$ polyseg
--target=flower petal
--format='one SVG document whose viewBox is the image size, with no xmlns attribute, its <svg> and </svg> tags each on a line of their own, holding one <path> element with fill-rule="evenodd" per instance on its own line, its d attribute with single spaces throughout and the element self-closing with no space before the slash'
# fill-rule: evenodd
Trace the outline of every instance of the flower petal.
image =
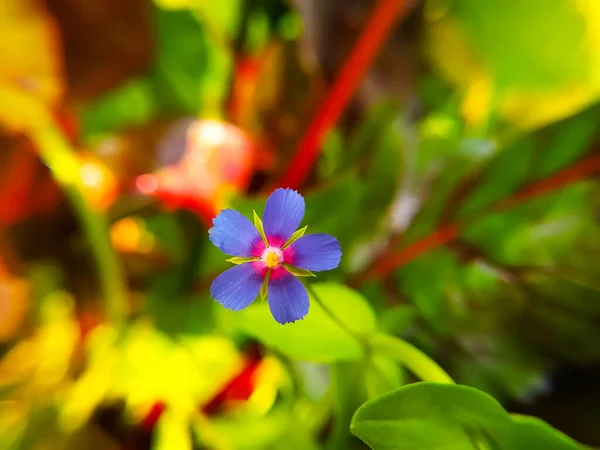
<svg viewBox="0 0 600 450">
<path fill-rule="evenodd" d="M 254 266 L 261 263 L 245 263 L 231 268 L 219 275 L 213 282 L 210 289 L 211 296 L 217 300 L 223 307 L 233 310 L 241 310 L 247 307 L 258 295 L 262 285 L 263 278 Z"/>
<path fill-rule="evenodd" d="M 274 191 L 267 200 L 263 216 L 263 223 L 265 232 L 268 238 L 272 236 L 276 236 L 285 242 L 296 230 L 301 222 L 305 212 L 305 203 L 303 198 L 296 190 L 278 188 Z"/>
<path fill-rule="evenodd" d="M 251 222 L 247 218 L 237 211 L 229 209 L 225 209 L 213 219 L 213 226 L 209 231 L 209 238 L 213 244 L 223 252 L 229 255 L 244 257 L 257 256 L 252 254 L 253 247 L 261 240 L 259 233 Z"/>
<path fill-rule="evenodd" d="M 269 280 L 268 295 L 268 301 L 271 312 L 276 321 L 282 324 L 296 321 L 303 318 L 307 315 L 309 308 L 309 298 L 306 289 L 296 277 L 285 271 L 285 273 L 278 277 L 273 277 Z"/>
<path fill-rule="evenodd" d="M 326 234 L 310 234 L 302 237 L 290 245 L 290 250 L 285 262 L 291 265 L 299 268 L 317 272 L 320 271 L 335 269 L 339 265 L 342 254 L 340 246 L 336 238 Z"/>
</svg>

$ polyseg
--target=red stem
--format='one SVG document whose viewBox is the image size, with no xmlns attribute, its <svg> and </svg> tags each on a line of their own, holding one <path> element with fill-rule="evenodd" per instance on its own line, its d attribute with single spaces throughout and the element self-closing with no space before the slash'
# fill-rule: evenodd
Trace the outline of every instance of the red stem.
<svg viewBox="0 0 600 450">
<path fill-rule="evenodd" d="M 600 172 L 600 154 L 596 154 L 545 179 L 529 184 L 516 193 L 492 205 L 491 209 L 495 211 L 503 211 L 543 195 L 562 188 L 582 179 L 596 172 Z M 378 260 L 367 270 L 363 276 L 358 277 L 358 284 L 362 284 L 367 278 L 383 279 L 400 267 L 408 263 L 424 253 L 439 247 L 455 239 L 459 234 L 463 224 L 453 224 L 438 229 L 432 233 L 394 254 L 385 255 Z"/>
<path fill-rule="evenodd" d="M 407 2 L 403 0 L 379 0 L 371 17 L 358 39 L 340 71 L 328 95 L 323 102 L 302 140 L 298 146 L 296 154 L 280 183 L 282 187 L 299 188 L 319 154 L 323 140 L 328 132 L 337 121 L 360 83 L 377 52 L 385 41 L 391 30 L 393 25 L 404 10 Z"/>
</svg>

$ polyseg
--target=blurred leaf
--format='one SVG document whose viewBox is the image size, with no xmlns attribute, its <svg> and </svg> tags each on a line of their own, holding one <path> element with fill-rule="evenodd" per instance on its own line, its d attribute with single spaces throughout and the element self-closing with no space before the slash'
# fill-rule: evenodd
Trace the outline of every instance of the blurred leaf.
<svg viewBox="0 0 600 450">
<path fill-rule="evenodd" d="M 325 362 L 360 359 L 364 354 L 360 342 L 328 314 L 333 315 L 354 333 L 365 337 L 373 333 L 376 327 L 376 319 L 369 305 L 361 295 L 345 286 L 332 283 L 313 284 L 313 288 L 325 305 L 329 312 L 325 311 L 318 302 L 311 298 L 310 309 L 306 318 L 298 322 L 282 325 L 276 322 L 271 315 L 267 303 L 252 305 L 241 312 L 228 312 L 243 331 L 258 339 L 263 343 L 276 349 L 295 359 Z"/>
<path fill-rule="evenodd" d="M 538 144 L 539 149 L 537 151 L 539 155 L 540 165 L 532 168 L 537 177 L 542 178 L 565 168 L 568 164 L 576 161 L 586 153 L 590 149 L 590 145 L 598 133 L 598 107 L 596 106 L 586 110 L 579 114 L 562 122 L 542 133 L 543 142 L 548 144 L 542 146 Z"/>
<path fill-rule="evenodd" d="M 399 335 L 405 332 L 414 323 L 416 316 L 415 308 L 411 305 L 401 305 L 387 308 L 381 312 L 380 322 L 381 324 L 381 330 L 389 334 Z"/>
<path fill-rule="evenodd" d="M 60 48 L 56 26 L 52 18 L 40 2 L 17 0 L 3 0 L 0 5 L 0 104 L 3 105 L 0 115 L 0 123 L 12 131 L 19 132 L 48 123 L 51 119 L 51 112 L 63 95 L 64 85 L 62 78 L 61 55 L 56 51 Z"/>
<path fill-rule="evenodd" d="M 347 164 L 348 157 L 344 148 L 344 141 L 341 132 L 337 129 L 332 129 L 326 136 L 322 146 L 321 157 L 319 161 L 319 166 L 322 177 L 326 179 L 336 175 L 335 174 L 339 172 L 341 167 Z"/>
<path fill-rule="evenodd" d="M 586 74 L 589 58 L 585 46 L 585 18 L 576 8 L 575 2 L 562 0 L 546 0 L 543 9 L 537 1 L 523 0 L 518 6 L 499 0 L 492 0 L 485 2 L 474 0 L 459 0 L 453 2 L 449 13 L 463 30 L 482 61 L 483 65 L 489 69 L 495 82 L 500 89 L 507 87 L 525 87 L 540 90 L 577 82 Z"/>
<path fill-rule="evenodd" d="M 341 450 L 356 447 L 356 439 L 350 432 L 350 424 L 354 413 L 360 405 L 368 399 L 365 382 L 365 361 L 360 362 L 339 362 L 333 365 L 331 369 L 331 386 L 334 418 L 333 419 L 333 428 L 326 445 L 326 450 Z"/>
<path fill-rule="evenodd" d="M 526 138 L 519 141 L 510 147 L 504 150 L 486 166 L 482 175 L 482 180 L 461 207 L 458 213 L 458 217 L 468 217 L 488 206 L 492 203 L 503 198 L 516 191 L 525 181 L 531 167 L 532 149 L 532 141 Z"/>
<path fill-rule="evenodd" d="M 398 130 L 397 118 L 394 119 L 369 146 L 371 153 L 362 181 L 364 188 L 360 220 L 360 232 L 369 234 L 376 230 L 382 221 L 383 215 L 390 206 L 392 201 L 396 196 L 401 181 L 402 165 L 401 157 L 402 143 Z"/>
<path fill-rule="evenodd" d="M 386 133 L 398 118 L 399 114 L 399 106 L 396 102 L 389 101 L 379 103 L 366 112 L 363 120 L 360 125 L 351 136 L 344 154 L 345 156 L 343 162 L 346 168 L 352 167 L 356 165 L 371 154 L 374 142 L 380 142 L 381 136 Z"/>
<path fill-rule="evenodd" d="M 434 1 L 428 15 L 431 21 L 428 28 L 430 53 L 442 72 L 465 92 L 463 114 L 471 124 L 482 124 L 497 107 L 503 117 L 521 129 L 531 129 L 573 114 L 587 106 L 600 95 L 600 75 L 595 68 L 600 58 L 600 47 L 598 43 L 598 24 L 600 20 L 600 9 L 596 2 L 581 2 L 577 0 L 553 0 L 542 8 L 534 1 L 529 0 L 520 3 L 518 8 L 500 0 L 483 3 L 471 0 L 461 0 L 450 3 Z M 556 29 L 565 30 L 557 34 Z"/>
<path fill-rule="evenodd" d="M 153 0 L 156 5 L 166 10 L 188 10 L 196 14 L 205 27 L 206 26 L 214 33 L 221 37 L 233 37 L 238 24 L 238 17 L 240 9 L 240 0 L 226 0 L 216 4 L 204 1 L 192 0 Z"/>
<path fill-rule="evenodd" d="M 421 316 L 425 318 L 434 330 L 441 333 L 446 333 L 451 326 L 448 313 L 450 306 L 447 301 L 448 290 L 447 286 L 458 268 L 455 257 L 447 251 L 440 249 L 431 252 L 411 262 L 397 272 L 397 279 L 402 291 L 416 308 Z"/>
<path fill-rule="evenodd" d="M 393 390 L 401 386 L 403 381 L 403 376 L 399 366 L 394 360 L 386 356 L 380 354 L 371 357 L 365 370 L 365 385 L 369 400 L 375 398 Z"/>
<path fill-rule="evenodd" d="M 145 124 L 155 113 L 155 102 L 151 85 L 145 79 L 137 79 L 131 81 L 106 95 L 90 105 L 84 112 L 82 119 L 82 133 L 90 135 L 97 134 L 130 126 Z"/>
<path fill-rule="evenodd" d="M 289 412 L 282 410 L 276 410 L 269 412 L 266 416 L 255 417 L 248 415 L 240 417 L 229 417 L 215 418 L 212 422 L 212 426 L 216 432 L 222 436 L 226 436 L 226 440 L 230 443 L 232 448 L 239 450 L 253 450 L 259 448 L 273 448 L 273 443 L 279 440 L 284 434 L 288 427 L 296 427 L 299 425 L 292 422 Z M 198 430 L 199 434 L 203 430 Z"/>
<path fill-rule="evenodd" d="M 429 125 L 430 128 L 439 129 L 435 132 L 423 130 L 422 140 L 419 144 L 417 156 L 410 164 L 411 177 L 414 185 L 410 189 L 410 193 L 422 202 L 418 211 L 404 235 L 404 242 L 410 242 L 433 231 L 441 221 L 446 221 L 454 215 L 456 208 L 460 207 L 464 193 L 468 191 L 479 172 L 498 155 L 497 145 L 490 139 L 460 138 L 462 131 L 453 129 L 459 125 L 453 124 L 457 119 L 450 115 L 434 115 L 425 120 L 434 122 L 449 123 L 445 125 Z M 424 196 L 426 201 L 421 201 Z"/>
<path fill-rule="evenodd" d="M 365 441 L 373 450 L 388 449 L 455 449 L 459 450 L 486 448 L 518 450 L 540 449 L 577 449 L 582 447 L 541 421 L 533 419 L 514 419 L 490 396 L 470 387 L 446 384 L 426 383 L 416 383 L 399 389 L 363 405 L 356 413 L 353 419 L 351 431 Z"/>
<path fill-rule="evenodd" d="M 305 217 L 303 223 L 308 225 L 311 233 L 327 233 L 337 238 L 344 254 L 350 250 L 350 246 L 354 242 L 361 211 L 360 205 L 362 194 L 364 188 L 355 176 L 345 176 L 320 189 L 306 193 L 305 197 L 306 207 Z M 335 211 L 330 206 L 336 204 Z"/>
<path fill-rule="evenodd" d="M 184 111 L 189 113 L 198 112 L 200 105 L 200 81 L 207 70 L 206 45 L 204 32 L 201 26 L 189 11 L 168 11 L 157 10 L 155 15 L 157 34 L 157 54 L 154 68 L 151 74 L 151 81 L 153 85 L 157 103 L 161 106 L 161 112 L 179 112 Z"/>
</svg>

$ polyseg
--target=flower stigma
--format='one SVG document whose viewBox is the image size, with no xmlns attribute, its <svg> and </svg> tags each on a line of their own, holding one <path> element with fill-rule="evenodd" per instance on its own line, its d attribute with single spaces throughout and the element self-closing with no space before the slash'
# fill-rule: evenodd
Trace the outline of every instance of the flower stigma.
<svg viewBox="0 0 600 450">
<path fill-rule="evenodd" d="M 283 261 L 283 254 L 280 248 L 274 247 L 267 247 L 263 253 L 261 259 L 266 265 L 270 269 L 277 268 Z"/>
</svg>

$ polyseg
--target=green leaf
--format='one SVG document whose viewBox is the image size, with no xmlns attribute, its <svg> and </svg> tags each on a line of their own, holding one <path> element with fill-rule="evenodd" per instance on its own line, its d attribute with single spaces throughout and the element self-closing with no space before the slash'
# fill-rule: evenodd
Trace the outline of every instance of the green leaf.
<svg viewBox="0 0 600 450">
<path fill-rule="evenodd" d="M 246 263 L 260 260 L 260 258 L 256 257 L 235 257 L 225 260 L 227 261 L 237 265 Z"/>
<path fill-rule="evenodd" d="M 546 130 L 542 130 L 540 134 L 542 144 L 538 150 L 539 154 L 540 162 L 534 169 L 534 175 L 538 178 L 542 178 L 550 175 L 564 168 L 569 164 L 582 157 L 585 152 L 589 150 L 592 139 L 597 135 L 598 125 L 599 124 L 598 115 L 599 109 L 597 105 L 586 110 L 575 116 L 565 120 Z"/>
<path fill-rule="evenodd" d="M 306 204 L 305 223 L 309 224 L 312 233 L 326 233 L 336 237 L 343 251 L 355 242 L 361 210 L 362 194 L 365 189 L 356 175 L 348 175 L 336 180 L 326 187 L 309 193 L 305 196 Z M 335 204 L 335 210 L 330 206 Z"/>
<path fill-rule="evenodd" d="M 265 245 L 268 247 L 269 245 L 268 241 L 265 234 L 264 227 L 262 221 L 254 209 L 253 212 L 254 224 L 258 231 Z"/>
<path fill-rule="evenodd" d="M 527 137 L 520 140 L 498 154 L 486 167 L 482 175 L 482 180 L 468 199 L 460 208 L 458 212 L 458 218 L 469 217 L 496 201 L 501 199 L 518 190 L 525 180 L 532 166 L 533 142 L 531 138 Z"/>
<path fill-rule="evenodd" d="M 149 76 L 154 89 L 155 97 L 161 108 L 162 114 L 166 111 L 179 112 L 197 112 L 201 105 L 201 84 L 203 79 L 212 68 L 213 61 L 208 61 L 208 55 L 212 48 L 208 45 L 204 30 L 198 21 L 190 11 L 165 11 L 157 8 L 154 15 L 157 37 L 157 53 L 154 67 Z"/>
<path fill-rule="evenodd" d="M 364 381 L 365 364 L 363 360 L 360 362 L 339 362 L 331 366 L 331 392 L 333 407 L 333 426 L 326 446 L 326 450 L 340 450 L 345 449 L 358 448 L 360 442 L 350 432 L 350 426 L 354 412 L 368 399 Z"/>
<path fill-rule="evenodd" d="M 93 102 L 83 109 L 82 118 L 82 128 L 85 135 L 97 134 L 119 130 L 129 126 L 141 125 L 150 119 L 155 113 L 156 106 L 152 86 L 146 79 L 134 79 L 124 85 Z"/>
<path fill-rule="evenodd" d="M 583 447 L 564 434 L 556 430 L 544 421 L 534 417 L 512 414 L 511 416 L 512 422 L 511 437 L 513 448 L 526 450 L 529 449 L 552 450 L 582 449 Z"/>
<path fill-rule="evenodd" d="M 401 151 L 403 144 L 399 123 L 400 111 L 398 103 L 390 100 L 377 104 L 367 112 L 361 125 L 348 141 L 348 145 L 344 152 L 344 164 L 348 167 L 357 167 L 360 174 L 360 182 L 364 189 L 361 201 L 361 213 L 358 219 L 358 228 L 361 235 L 369 236 L 376 232 L 382 221 L 381 220 L 396 194 L 400 182 L 402 169 Z"/>
<path fill-rule="evenodd" d="M 458 450 L 479 449 L 482 442 L 488 448 L 503 450 L 528 450 L 532 449 L 573 450 L 581 448 L 578 444 L 561 434 L 542 422 L 534 419 L 523 419 L 511 417 L 496 400 L 486 394 L 471 387 L 455 385 L 424 382 L 406 386 L 362 405 L 355 414 L 351 426 L 351 431 L 365 442 L 374 450 L 401 450 L 405 449 L 440 450 L 454 449 Z"/>
<path fill-rule="evenodd" d="M 375 315 L 367 301 L 357 292 L 341 284 L 330 283 L 312 284 L 313 289 L 327 308 L 328 312 L 324 310 L 318 302 L 311 298 L 310 309 L 305 319 L 290 324 L 282 325 L 274 320 L 266 303 L 254 304 L 242 311 L 234 313 L 221 308 L 223 314 L 228 314 L 241 330 L 265 344 L 274 348 L 294 359 L 326 362 L 361 359 L 364 355 L 363 348 L 357 337 L 348 332 L 367 338 L 376 330 L 376 322 Z M 343 327 L 328 314 L 330 313 L 343 323 Z"/>
<path fill-rule="evenodd" d="M 292 243 L 302 237 L 305 233 L 308 227 L 308 225 L 294 232 L 290 238 L 287 241 L 282 248 L 283 250 L 287 247 Z"/>
<path fill-rule="evenodd" d="M 312 272 L 308 270 L 295 267 L 284 263 L 283 266 L 286 269 L 293 275 L 300 277 L 316 277 L 316 275 Z"/>
<path fill-rule="evenodd" d="M 402 372 L 396 361 L 386 356 L 380 354 L 371 356 L 368 362 L 364 375 L 364 380 L 366 389 L 369 399 L 375 398 L 400 387 L 403 380 Z"/>
<path fill-rule="evenodd" d="M 413 325 L 417 314 L 415 308 L 411 305 L 401 305 L 385 309 L 381 314 L 380 321 L 382 331 L 395 335 L 400 335 Z"/>
<path fill-rule="evenodd" d="M 268 286 L 270 278 L 271 270 L 267 270 L 263 283 L 261 287 L 260 294 L 261 301 L 264 301 L 268 294 Z"/>
</svg>

